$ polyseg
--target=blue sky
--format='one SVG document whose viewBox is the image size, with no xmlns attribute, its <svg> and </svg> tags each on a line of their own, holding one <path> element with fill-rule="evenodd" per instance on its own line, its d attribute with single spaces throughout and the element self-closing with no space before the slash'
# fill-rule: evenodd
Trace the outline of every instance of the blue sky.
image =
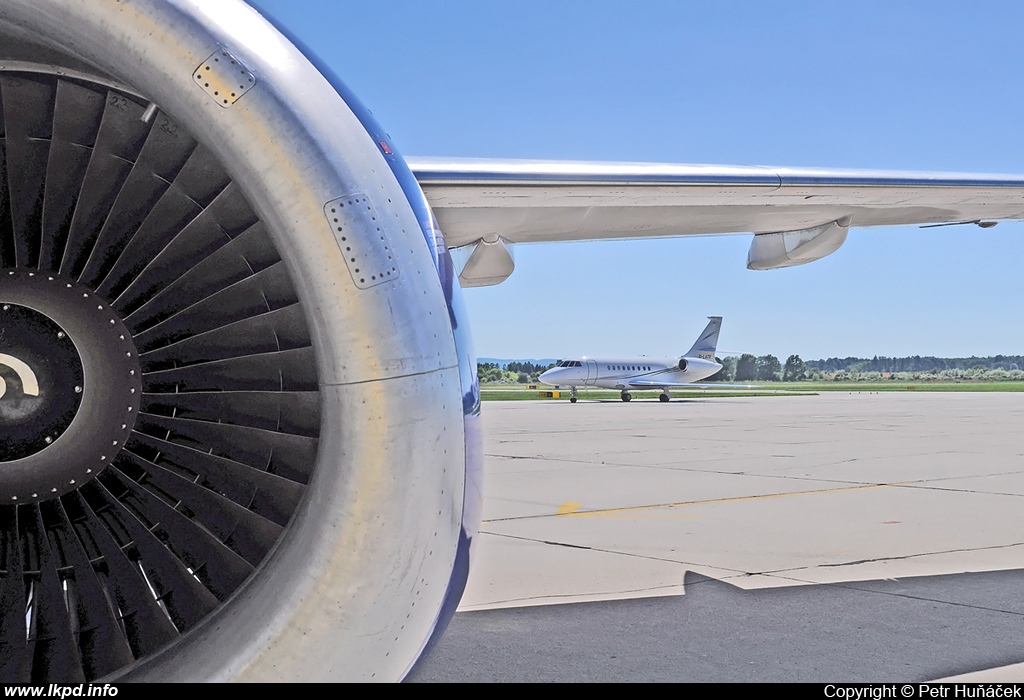
<svg viewBox="0 0 1024 700">
<path fill-rule="evenodd" d="M 456 2 L 262 0 L 258 3 L 329 63 L 382 122 L 405 155 L 779 165 L 1017 173 L 1024 171 L 1024 61 L 1019 50 L 1024 4 L 1009 2 L 601 2 Z M 515 275 L 497 287 L 465 290 L 478 355 L 494 357 L 557 357 L 587 354 L 677 354 L 686 350 L 710 314 L 725 316 L 720 350 L 781 356 L 960 355 L 1024 354 L 1024 329 L 1019 310 L 1024 292 L 1024 223 L 1006 222 L 986 231 L 974 227 L 855 229 L 837 254 L 806 266 L 766 273 L 745 270 L 749 235 L 622 242 L 549 244 L 517 247 Z"/>
</svg>

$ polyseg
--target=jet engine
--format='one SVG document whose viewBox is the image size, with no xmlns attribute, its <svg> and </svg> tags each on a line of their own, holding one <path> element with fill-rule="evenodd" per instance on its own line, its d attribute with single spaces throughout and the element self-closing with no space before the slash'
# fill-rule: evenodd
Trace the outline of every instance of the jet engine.
<svg viewBox="0 0 1024 700">
<path fill-rule="evenodd" d="M 318 67 L 257 11 L 235 0 L 0 0 L 0 677 L 6 682 L 401 679 L 447 624 L 462 592 L 478 516 L 479 396 L 458 287 L 442 237 L 417 184 L 389 138 L 328 70 Z"/>
<path fill-rule="evenodd" d="M 680 359 L 678 363 L 678 369 L 681 371 L 685 371 L 687 368 L 687 362 L 685 358 L 680 358 Z"/>
</svg>

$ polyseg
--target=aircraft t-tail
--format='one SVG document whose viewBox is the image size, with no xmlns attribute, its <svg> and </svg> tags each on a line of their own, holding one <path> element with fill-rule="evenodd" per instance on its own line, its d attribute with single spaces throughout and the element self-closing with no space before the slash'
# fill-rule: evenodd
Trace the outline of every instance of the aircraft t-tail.
<svg viewBox="0 0 1024 700">
<path fill-rule="evenodd" d="M 690 385 L 715 374 L 723 368 L 714 358 L 722 321 L 721 316 L 711 316 L 709 322 L 689 351 L 679 357 L 654 359 L 647 357 L 617 358 L 586 357 L 559 361 L 557 366 L 541 374 L 539 380 L 547 384 L 570 387 L 571 392 L 570 401 L 576 403 L 578 386 L 620 389 L 622 401 L 627 402 L 632 399 L 630 389 L 661 389 L 660 402 L 668 402 L 671 398 L 670 389 Z"/>
</svg>

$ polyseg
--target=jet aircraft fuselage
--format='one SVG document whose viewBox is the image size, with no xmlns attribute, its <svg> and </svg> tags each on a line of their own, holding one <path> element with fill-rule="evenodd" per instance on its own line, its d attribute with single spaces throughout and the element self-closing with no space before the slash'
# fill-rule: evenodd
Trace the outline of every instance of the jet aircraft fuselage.
<svg viewBox="0 0 1024 700">
<path fill-rule="evenodd" d="M 564 360 L 540 375 L 539 379 L 546 384 L 571 387 L 588 386 L 620 390 L 632 388 L 663 388 L 689 384 L 711 376 L 721 370 L 722 365 L 712 359 L 705 359 L 697 357 L 665 358 L 636 357 L 624 358 L 583 357 L 578 359 Z"/>
<path fill-rule="evenodd" d="M 630 389 L 661 389 L 663 393 L 659 398 L 664 402 L 670 399 L 669 389 L 684 386 L 711 376 L 722 369 L 722 365 L 716 361 L 714 356 L 722 319 L 712 316 L 707 326 L 689 351 L 680 357 L 658 358 L 641 357 L 617 358 L 584 357 L 577 359 L 562 360 L 554 367 L 541 374 L 538 380 L 550 385 L 571 387 L 571 401 L 575 404 L 577 387 L 588 386 L 620 390 L 622 401 L 631 400 Z"/>
</svg>

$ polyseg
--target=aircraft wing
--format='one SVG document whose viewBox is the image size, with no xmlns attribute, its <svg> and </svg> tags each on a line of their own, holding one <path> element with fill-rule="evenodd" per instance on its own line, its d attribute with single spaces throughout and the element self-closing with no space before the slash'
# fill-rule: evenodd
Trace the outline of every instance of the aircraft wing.
<svg viewBox="0 0 1024 700">
<path fill-rule="evenodd" d="M 578 240 L 639 238 L 750 232 L 756 234 L 748 258 L 748 268 L 768 269 L 810 262 L 839 249 L 849 227 L 973 222 L 988 225 L 992 221 L 1024 218 L 1024 176 L 783 168 L 772 167 L 414 158 L 408 160 L 437 218 L 450 248 L 476 244 L 483 264 L 472 275 L 485 284 L 512 270 L 511 256 L 497 250 L 509 244 Z"/>
<path fill-rule="evenodd" d="M 749 390 L 759 388 L 753 385 L 719 384 L 684 383 L 676 382 L 662 382 L 647 380 L 632 380 L 628 382 L 629 386 L 637 388 L 649 388 L 653 389 L 660 388 L 715 389 L 744 389 Z"/>
</svg>

